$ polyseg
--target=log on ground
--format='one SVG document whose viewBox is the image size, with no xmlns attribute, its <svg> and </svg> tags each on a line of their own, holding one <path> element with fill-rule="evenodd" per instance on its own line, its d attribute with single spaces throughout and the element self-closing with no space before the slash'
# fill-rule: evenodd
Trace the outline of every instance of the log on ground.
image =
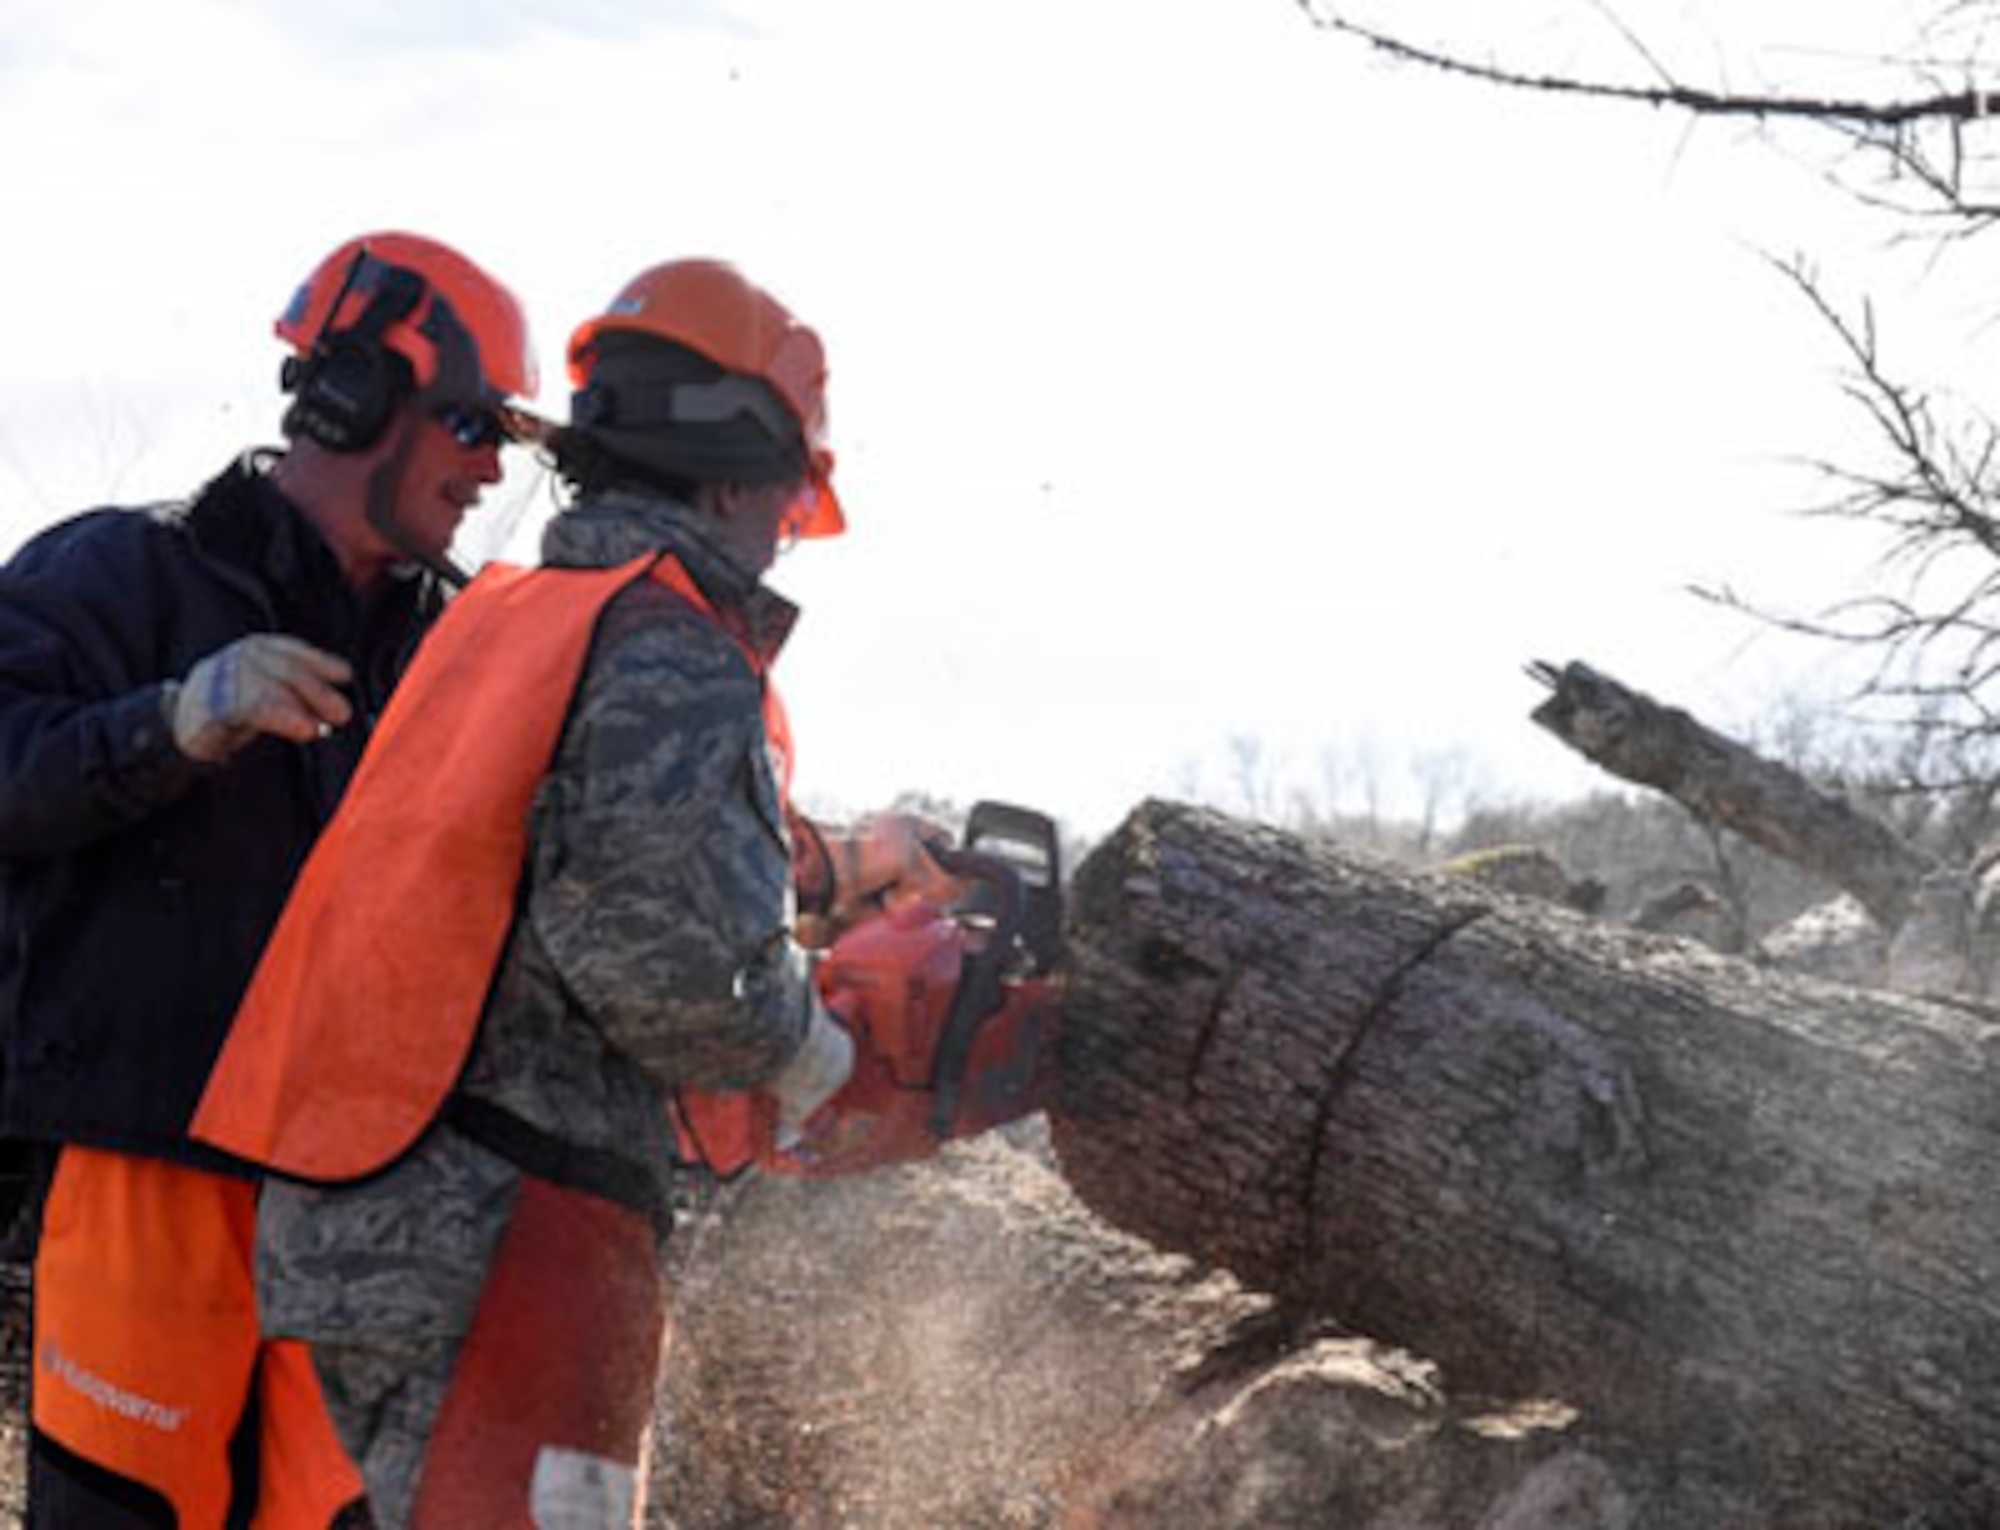
<svg viewBox="0 0 2000 1530">
<path fill-rule="evenodd" d="M 1452 1388 L 1559 1399 L 1582 1410 L 1586 1426 L 1632 1443 L 1655 1482 L 1708 1483 L 1767 1525 L 2000 1524 L 2000 1224 L 1993 1192 L 2000 1155 L 1999 1027 L 1983 1013 L 1782 976 L 1689 945 L 1595 923 L 1557 908 L 1399 869 L 1196 809 L 1149 802 L 1088 858 L 1075 877 L 1056 1147 L 1070 1184 L 1100 1215 L 1163 1246 L 1226 1267 L 1300 1314 L 1317 1314 L 1439 1361 Z"/>
</svg>

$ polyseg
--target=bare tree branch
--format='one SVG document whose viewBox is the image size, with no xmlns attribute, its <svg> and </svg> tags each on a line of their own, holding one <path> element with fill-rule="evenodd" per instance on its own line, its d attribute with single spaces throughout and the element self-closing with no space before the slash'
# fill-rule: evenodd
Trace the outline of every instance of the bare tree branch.
<svg viewBox="0 0 2000 1530">
<path fill-rule="evenodd" d="M 1839 602 L 1813 617 L 1776 611 L 1725 587 L 1695 587 L 1694 595 L 1781 631 L 1835 644 L 1870 660 L 1852 700 L 1889 710 L 1889 720 L 1925 745 L 1937 770 L 1926 786 L 1960 785 L 1970 772 L 1991 771 L 2000 728 L 1990 696 L 2000 679 L 2000 513 L 1993 471 L 2000 454 L 2000 430 L 1976 412 L 1956 411 L 1893 376 L 1883 361 L 1873 306 L 1864 301 L 1853 315 L 1834 305 L 1809 266 L 1797 259 L 1772 262 L 1834 336 L 1846 363 L 1843 389 L 1873 425 L 1885 462 L 1878 469 L 1813 463 L 1835 492 L 1806 515 L 1868 524 L 1886 533 L 1878 568 L 1891 585 Z"/>
<path fill-rule="evenodd" d="M 1806 515 L 1861 524 L 1882 534 L 1872 590 L 1808 616 L 1773 610 L 1726 588 L 1695 589 L 1695 595 L 1781 631 L 1829 642 L 1865 660 L 1855 697 L 1863 713 L 1907 730 L 1915 760 L 1957 773 L 2000 765 L 2000 625 L 2000 426 L 1959 399 L 1910 385 L 1885 362 L 1873 304 L 1864 301 L 1850 313 L 1830 300 L 1811 268 L 1797 258 L 1772 262 L 1836 339 L 1844 392 L 1869 426 L 1873 448 L 1864 464 L 1811 462 L 1828 492 Z M 1877 95 L 1815 90 L 1710 88 L 1688 82 L 1614 10 L 1618 0 L 1573 0 L 1611 29 L 1651 75 L 1650 84 L 1539 71 L 1424 42 L 1353 18 L 1348 0 L 1298 0 L 1315 27 L 1356 40 L 1398 62 L 1499 87 L 1684 112 L 1690 124 L 1719 117 L 1761 124 L 1798 123 L 1830 132 L 1847 152 L 1822 171 L 1861 204 L 1913 222 L 1901 235 L 1936 241 L 1937 251 L 2000 224 L 2000 139 L 1987 124 L 2000 116 L 2000 82 L 1982 60 L 2000 20 L 1997 0 L 1937 0 L 1917 54 L 1868 60 L 1900 83 Z"/>
<path fill-rule="evenodd" d="M 1525 73 L 1425 47 L 1320 9 L 1310 0 L 1299 0 L 1300 7 L 1317 27 L 1353 37 L 1398 60 L 1500 86 L 1687 110 L 1702 115 L 1766 120 L 1788 118 L 1879 130 L 1936 122 L 1977 122 L 2000 113 L 2000 89 L 1971 86 L 1908 99 L 1872 100 L 1849 98 L 1736 93 L 1691 86 L 1670 78 L 1658 86 L 1639 86 L 1560 75 Z M 1644 55 L 1658 67 L 1649 51 Z"/>
<path fill-rule="evenodd" d="M 1601 0 L 1584 0 L 1645 63 L 1657 83 L 1645 85 L 1533 71 L 1475 59 L 1463 52 L 1423 44 L 1353 19 L 1314 0 L 1297 0 L 1302 11 L 1319 29 L 1348 36 L 1399 61 L 1495 86 L 1683 111 L 1692 122 L 1711 117 L 1744 120 L 1768 126 L 1783 122 L 1802 123 L 1831 132 L 1850 146 L 1858 162 L 1870 167 L 1865 183 L 1851 184 L 1839 176 L 1843 189 L 1863 204 L 1931 224 L 1930 235 L 1956 242 L 2000 222 L 2000 204 L 1976 190 L 2000 169 L 1991 154 L 1977 151 L 1967 134 L 2000 116 L 2000 81 L 1981 83 L 1984 27 L 1968 25 L 1947 38 L 1953 18 L 1990 19 L 1990 0 L 1948 8 L 1930 30 L 1944 40 L 1944 61 L 1881 60 L 1898 67 L 1913 81 L 1910 93 L 1879 98 L 1791 91 L 1744 91 L 1692 84 L 1677 76 L 1659 55 Z"/>
<path fill-rule="evenodd" d="M 1662 84 L 1671 87 L 1673 83 L 1673 75 L 1647 44 L 1602 0 L 1591 0 L 1591 8 L 1605 20 L 1647 64 Z"/>
</svg>

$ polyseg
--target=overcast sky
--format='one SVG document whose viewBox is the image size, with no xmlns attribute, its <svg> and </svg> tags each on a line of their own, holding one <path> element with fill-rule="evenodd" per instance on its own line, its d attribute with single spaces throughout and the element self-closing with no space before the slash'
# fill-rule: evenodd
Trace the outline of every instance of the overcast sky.
<svg viewBox="0 0 2000 1530">
<path fill-rule="evenodd" d="M 540 336 L 547 408 L 566 406 L 561 342 L 639 267 L 679 254 L 731 257 L 823 331 L 850 536 L 793 552 L 776 578 L 808 611 L 780 673 L 799 733 L 802 795 L 819 806 L 868 807 L 905 788 L 1033 801 L 1096 833 L 1146 794 L 1223 793 L 1235 740 L 1251 739 L 1289 785 L 1400 788 L 1415 760 L 1462 756 L 1484 797 L 1566 797 L 1606 782 L 1529 724 L 1528 660 L 1580 658 L 1731 726 L 1777 689 L 1811 682 L 1811 659 L 1710 614 L 1682 592 L 1690 580 L 1828 600 L 1855 559 L 1791 515 L 1815 490 L 1792 461 L 1865 449 L 1825 337 L 1758 252 L 1815 254 L 1838 289 L 1867 280 L 1921 363 L 1975 388 L 1990 378 L 1973 301 L 1948 298 L 1956 268 L 1894 260 L 1810 161 L 1738 130 L 1503 94 L 1389 65 L 1311 24 L 1293 0 L 840 0 L 524 0 L 356 4 L 0 0 L 0 134 L 10 146 L 0 312 L 0 545 L 90 504 L 185 493 L 245 444 L 274 438 L 277 310 L 323 252 L 363 229 L 401 226 L 456 242 L 521 292 Z M 1643 0 L 1619 11 L 1691 74 L 1860 85 L 1870 51 L 1906 42 L 1917 10 L 1881 3 Z M 1396 6 L 1438 38 L 1521 37 L 1541 63 L 1632 62 L 1632 51 L 1589 0 Z M 549 498 L 524 458 L 513 501 L 529 531 Z"/>
</svg>

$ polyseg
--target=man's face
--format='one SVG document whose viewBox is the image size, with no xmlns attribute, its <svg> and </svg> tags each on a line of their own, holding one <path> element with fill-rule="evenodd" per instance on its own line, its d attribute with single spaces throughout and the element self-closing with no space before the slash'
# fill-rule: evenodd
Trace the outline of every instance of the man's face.
<svg viewBox="0 0 2000 1530">
<path fill-rule="evenodd" d="M 400 531 L 419 549 L 440 557 L 447 552 L 463 518 L 477 502 L 484 488 L 501 481 L 500 440 L 477 421 L 475 411 L 451 411 L 442 416 L 425 411 L 410 422 L 412 437 L 396 494 L 395 519 Z"/>
</svg>

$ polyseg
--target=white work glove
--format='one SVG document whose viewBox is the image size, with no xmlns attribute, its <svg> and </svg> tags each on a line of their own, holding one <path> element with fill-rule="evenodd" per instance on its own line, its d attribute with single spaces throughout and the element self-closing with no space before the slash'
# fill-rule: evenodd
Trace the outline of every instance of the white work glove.
<svg viewBox="0 0 2000 1530">
<path fill-rule="evenodd" d="M 849 1034 L 814 995 L 811 1000 L 811 1016 L 802 1045 L 780 1073 L 767 1086 L 776 1106 L 775 1145 L 785 1151 L 798 1143 L 804 1124 L 837 1093 L 851 1075 L 854 1064 L 854 1044 Z"/>
<path fill-rule="evenodd" d="M 949 830 L 917 815 L 905 813 L 886 813 L 865 818 L 835 843 L 835 921 L 847 923 L 871 906 L 892 907 L 921 899 L 947 904 L 963 893 L 963 883 L 946 872 L 927 847 L 950 845 Z"/>
<path fill-rule="evenodd" d="M 220 763 L 264 733 L 302 743 L 324 736 L 351 719 L 354 709 L 338 687 L 353 679 L 348 661 L 290 636 L 260 633 L 240 639 L 198 660 L 172 694 L 167 710 L 176 745 L 192 760 Z"/>
</svg>

